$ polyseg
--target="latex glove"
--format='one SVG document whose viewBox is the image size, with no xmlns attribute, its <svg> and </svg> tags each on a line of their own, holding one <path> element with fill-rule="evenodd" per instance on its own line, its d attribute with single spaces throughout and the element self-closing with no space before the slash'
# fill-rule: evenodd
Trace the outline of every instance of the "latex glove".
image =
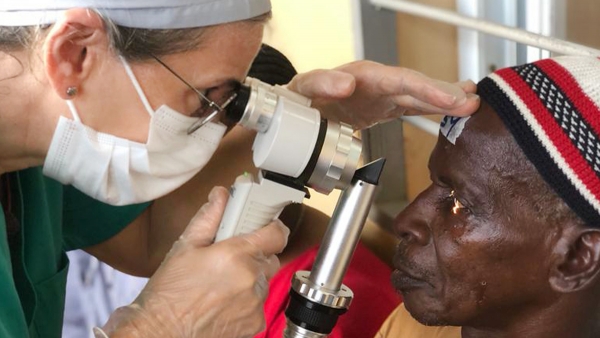
<svg viewBox="0 0 600 338">
<path fill-rule="evenodd" d="M 344 65 L 333 70 L 317 70 L 297 75 L 286 87 L 291 90 L 313 99 L 313 106 L 319 109 L 324 117 L 331 118 L 351 124 L 356 129 L 362 129 L 377 123 L 394 119 L 405 115 L 428 114 L 438 114 L 458 116 L 466 116 L 472 114 L 479 106 L 479 97 L 475 94 L 476 86 L 471 80 L 455 84 L 432 79 L 411 69 L 388 66 L 370 61 L 358 61 Z"/>
<path fill-rule="evenodd" d="M 192 337 L 215 338 L 252 337 L 264 328 L 263 304 L 268 292 L 268 281 L 279 268 L 279 262 L 275 254 L 280 253 L 287 243 L 288 229 L 278 220 L 255 232 L 232 238 L 212 244 L 226 204 L 228 193 L 225 188 L 217 187 L 212 190 L 209 196 L 209 202 L 200 209 L 134 303 L 115 311 L 103 329 L 110 337 L 147 338 L 187 338 Z"/>
</svg>

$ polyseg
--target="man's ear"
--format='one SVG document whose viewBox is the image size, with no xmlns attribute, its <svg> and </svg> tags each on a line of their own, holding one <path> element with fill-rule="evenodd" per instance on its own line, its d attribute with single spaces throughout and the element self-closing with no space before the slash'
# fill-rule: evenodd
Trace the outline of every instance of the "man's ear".
<svg viewBox="0 0 600 338">
<path fill-rule="evenodd" d="M 103 21 L 97 13 L 88 9 L 78 8 L 67 10 L 61 19 L 55 23 L 46 37 L 43 48 L 44 53 L 43 58 L 45 68 L 50 84 L 62 99 L 68 99 L 67 89 L 72 87 L 76 88 L 78 92 L 82 91 L 82 84 L 89 75 L 94 63 L 106 56 L 109 49 L 109 40 L 105 31 Z"/>
<path fill-rule="evenodd" d="M 584 229 L 578 226 L 574 226 L 564 230 L 563 237 L 557 243 L 555 249 L 556 260 L 550 274 L 549 281 L 553 289 L 558 292 L 566 293 L 578 291 L 590 286 L 600 278 L 600 230 L 592 229 Z"/>
</svg>

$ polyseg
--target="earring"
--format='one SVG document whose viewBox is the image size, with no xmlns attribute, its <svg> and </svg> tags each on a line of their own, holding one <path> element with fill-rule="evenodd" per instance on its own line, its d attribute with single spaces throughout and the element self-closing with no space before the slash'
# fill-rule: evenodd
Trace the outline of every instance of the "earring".
<svg viewBox="0 0 600 338">
<path fill-rule="evenodd" d="M 77 93 L 77 88 L 73 86 L 69 87 L 68 87 L 66 91 L 67 96 L 72 97 L 76 95 Z"/>
</svg>

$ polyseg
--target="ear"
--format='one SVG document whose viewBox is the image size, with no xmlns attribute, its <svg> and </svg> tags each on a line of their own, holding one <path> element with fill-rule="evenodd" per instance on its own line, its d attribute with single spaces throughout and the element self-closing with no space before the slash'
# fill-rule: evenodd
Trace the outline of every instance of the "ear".
<svg viewBox="0 0 600 338">
<path fill-rule="evenodd" d="M 600 273 L 600 230 L 592 229 L 583 229 L 579 226 L 566 228 L 562 239 L 557 242 L 555 254 L 558 254 L 556 262 L 550 274 L 549 283 L 555 291 L 565 293 L 573 292 L 581 290 L 592 285 L 598 280 Z"/>
<path fill-rule="evenodd" d="M 43 59 L 46 71 L 50 84 L 62 99 L 70 99 L 67 93 L 67 89 L 74 86 L 81 94 L 83 82 L 89 75 L 94 63 L 106 56 L 109 49 L 109 42 L 102 20 L 98 14 L 88 9 L 78 8 L 66 11 L 63 17 L 53 25 L 45 40 L 43 48 L 44 52 Z"/>
</svg>

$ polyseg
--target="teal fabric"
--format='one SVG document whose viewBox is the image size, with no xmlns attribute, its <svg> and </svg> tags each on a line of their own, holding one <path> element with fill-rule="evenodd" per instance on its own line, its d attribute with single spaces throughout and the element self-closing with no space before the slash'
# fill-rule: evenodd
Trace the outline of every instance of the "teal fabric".
<svg viewBox="0 0 600 338">
<path fill-rule="evenodd" d="M 0 337 L 27 337 L 28 331 L 25 317 L 19 296 L 13 278 L 12 263 L 11 265 L 10 254 L 6 236 L 6 226 L 5 217 L 1 207 L 0 209 L 0 282 L 2 286 L 0 288 L 0 297 L 1 301 L 0 310 Z"/>
<path fill-rule="evenodd" d="M 125 227 L 123 226 L 129 224 L 148 207 L 150 203 L 145 203 L 133 205 L 125 207 L 117 207 L 102 203 L 84 194 L 71 186 L 65 186 L 64 191 L 63 230 L 64 244 L 67 251 L 84 248 L 104 241 L 115 235 Z"/>
<path fill-rule="evenodd" d="M 64 250 L 84 247 L 100 243 L 115 235 L 137 217 L 149 204 L 144 204 L 125 207 L 110 206 L 91 199 L 71 187 L 66 187 L 55 181 L 43 176 L 41 168 L 37 167 L 11 173 L 11 200 L 21 225 L 21 236 L 18 244 L 9 249 L 6 235 L 6 224 L 4 214 L 0 213 L 0 337 L 60 337 L 61 334 L 68 261 Z"/>
</svg>

